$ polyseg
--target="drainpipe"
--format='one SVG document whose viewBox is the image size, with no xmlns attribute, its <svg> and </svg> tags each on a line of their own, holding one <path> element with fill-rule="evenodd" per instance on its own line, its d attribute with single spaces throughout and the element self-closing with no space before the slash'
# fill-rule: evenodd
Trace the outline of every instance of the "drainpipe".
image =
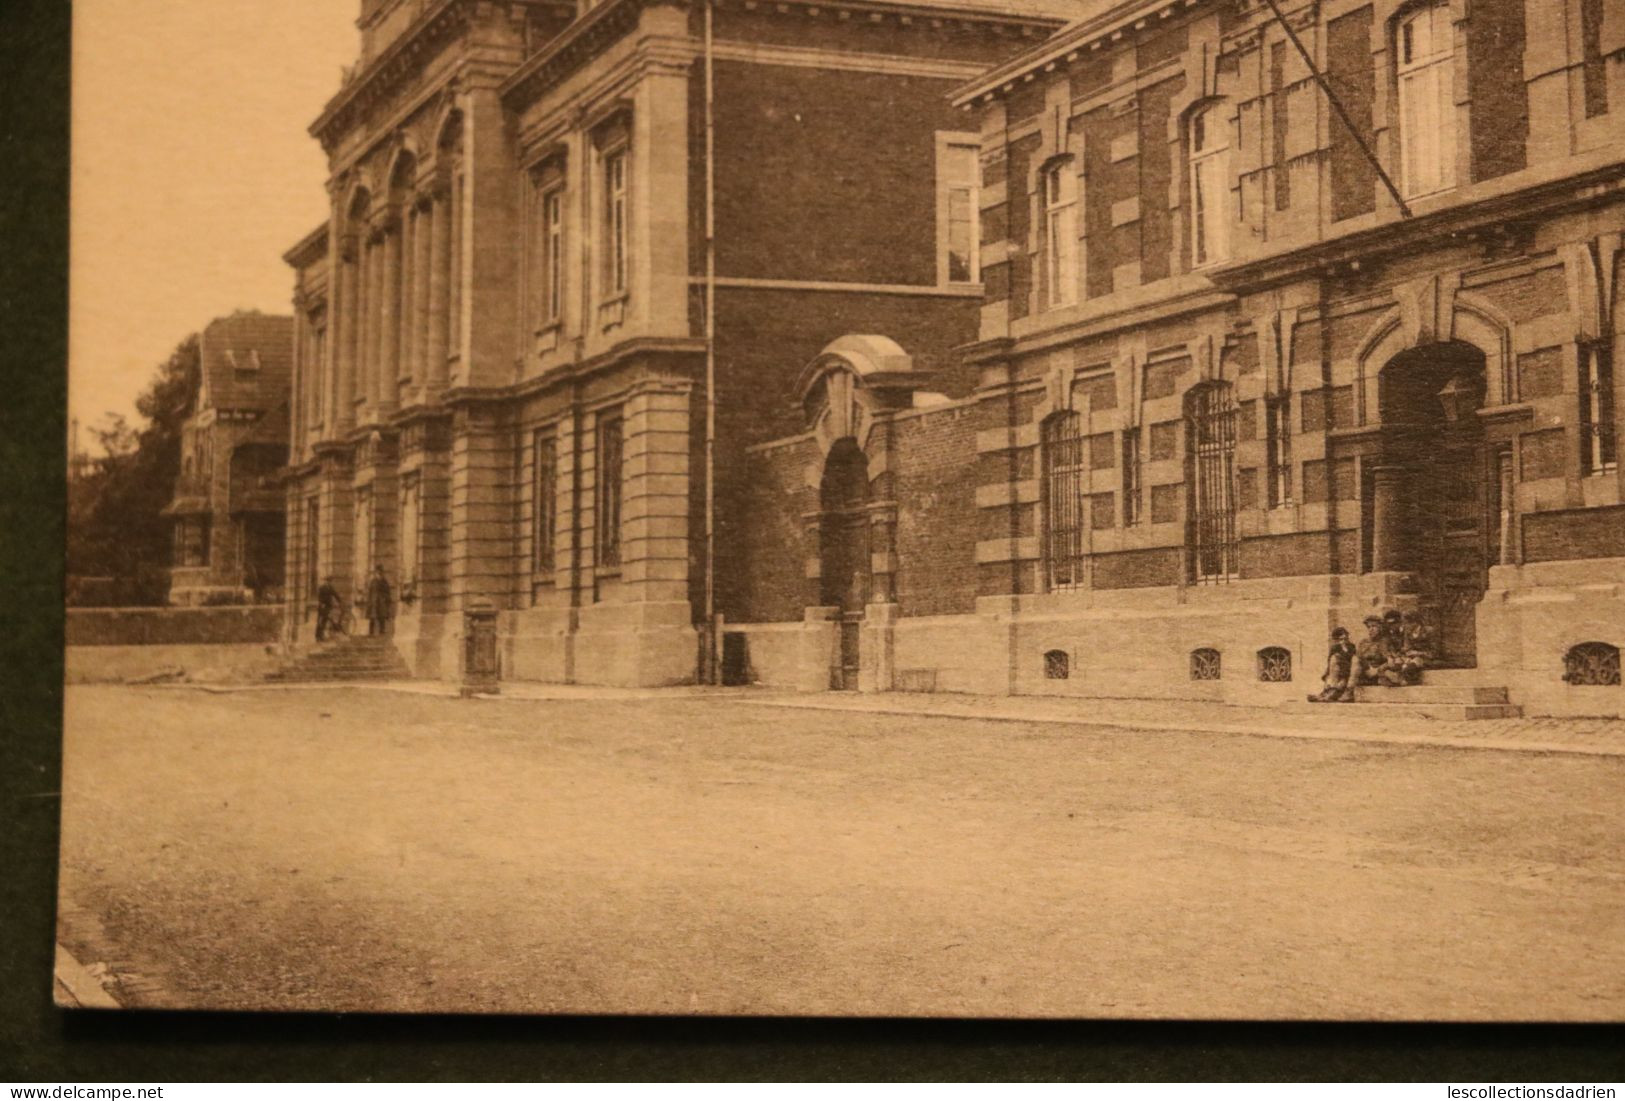
<svg viewBox="0 0 1625 1101">
<path fill-rule="evenodd" d="M 720 683 L 720 633 L 716 611 L 715 496 L 716 392 L 715 294 L 716 286 L 714 132 L 714 67 L 713 38 L 714 0 L 705 0 L 704 21 L 705 244 L 706 256 L 705 295 L 706 395 L 705 456 L 705 581 L 703 643 L 705 648 L 702 660 L 701 681 L 714 684 Z"/>
</svg>

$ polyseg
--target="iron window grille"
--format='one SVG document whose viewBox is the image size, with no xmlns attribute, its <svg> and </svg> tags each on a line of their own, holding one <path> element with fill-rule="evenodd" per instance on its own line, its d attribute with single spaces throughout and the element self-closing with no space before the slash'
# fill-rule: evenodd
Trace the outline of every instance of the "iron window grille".
<svg viewBox="0 0 1625 1101">
<path fill-rule="evenodd" d="M 1191 580 L 1197 583 L 1220 583 L 1239 576 L 1239 543 L 1236 523 L 1234 461 L 1236 438 L 1236 408 L 1230 384 L 1220 382 L 1205 384 L 1193 390 L 1187 398 L 1188 465 L 1190 509 L 1187 528 Z"/>
<path fill-rule="evenodd" d="M 1138 427 L 1124 429 L 1122 436 L 1122 475 L 1123 521 L 1125 527 L 1133 526 L 1143 519 L 1142 501 L 1143 489 L 1142 485 L 1141 432 Z"/>
<path fill-rule="evenodd" d="M 1084 508 L 1085 504 L 1086 457 L 1080 417 L 1074 412 L 1060 412 L 1047 417 L 1041 427 L 1043 474 L 1044 563 L 1048 591 L 1064 591 L 1082 588 L 1085 582 Z"/>
<path fill-rule="evenodd" d="M 1292 504 L 1293 499 L 1290 394 L 1267 399 L 1265 408 L 1266 418 L 1267 473 L 1268 485 L 1267 502 L 1270 509 Z"/>
<path fill-rule="evenodd" d="M 1190 652 L 1190 679 L 1194 681 L 1216 681 L 1221 679 L 1221 655 L 1218 650 L 1210 648 L 1201 648 Z"/>
<path fill-rule="evenodd" d="M 597 432 L 596 562 L 601 567 L 615 567 L 621 565 L 621 527 L 623 467 L 623 421 L 619 415 L 600 416 Z"/>
<path fill-rule="evenodd" d="M 1069 679 L 1070 671 L 1070 663 L 1068 653 L 1062 650 L 1052 650 L 1044 653 L 1044 670 L 1046 679 L 1059 680 Z"/>
<path fill-rule="evenodd" d="M 548 578 L 554 573 L 556 550 L 555 535 L 557 515 L 557 446 L 556 437 L 551 430 L 537 430 L 533 437 L 533 570 L 539 578 Z"/>
<path fill-rule="evenodd" d="M 1616 646 L 1601 642 L 1586 642 L 1574 646 L 1565 654 L 1564 661 L 1565 671 L 1562 679 L 1572 686 L 1621 686 L 1620 649 Z"/>
<path fill-rule="evenodd" d="M 1276 683 L 1292 681 L 1292 658 L 1289 650 L 1279 647 L 1267 647 L 1257 652 L 1257 663 L 1258 679 L 1263 682 Z"/>
<path fill-rule="evenodd" d="M 1617 431 L 1615 423 L 1614 360 L 1612 342 L 1604 340 L 1583 342 L 1580 347 L 1580 425 L 1583 473 L 1589 477 L 1617 471 Z"/>
</svg>

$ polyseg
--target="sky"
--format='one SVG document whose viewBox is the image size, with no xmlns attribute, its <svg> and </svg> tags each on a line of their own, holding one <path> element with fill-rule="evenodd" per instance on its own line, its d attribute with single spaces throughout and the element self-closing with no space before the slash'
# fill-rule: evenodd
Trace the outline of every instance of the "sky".
<svg viewBox="0 0 1625 1101">
<path fill-rule="evenodd" d="M 69 413 L 87 427 L 116 411 L 135 421 L 134 400 L 177 344 L 212 319 L 240 308 L 291 313 L 292 274 L 281 255 L 326 217 L 325 156 L 306 129 L 340 85 L 341 68 L 357 58 L 359 0 L 75 0 L 74 10 L 70 264 Z"/>
</svg>

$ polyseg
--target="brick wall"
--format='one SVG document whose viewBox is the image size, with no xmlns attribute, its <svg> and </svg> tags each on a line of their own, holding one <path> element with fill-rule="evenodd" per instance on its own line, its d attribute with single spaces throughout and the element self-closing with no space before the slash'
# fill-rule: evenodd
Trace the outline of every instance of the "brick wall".
<svg viewBox="0 0 1625 1101">
<path fill-rule="evenodd" d="M 903 417 L 893 424 L 892 469 L 898 507 L 896 597 L 904 616 L 940 615 L 973 611 L 978 586 L 975 553 L 978 508 L 966 461 L 976 450 L 977 409 L 960 406 L 924 415 Z"/>
</svg>

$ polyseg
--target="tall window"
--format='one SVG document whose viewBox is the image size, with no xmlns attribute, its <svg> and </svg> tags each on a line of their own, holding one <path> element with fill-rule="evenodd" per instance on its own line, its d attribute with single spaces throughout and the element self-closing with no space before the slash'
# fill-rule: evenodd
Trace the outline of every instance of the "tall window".
<svg viewBox="0 0 1625 1101">
<path fill-rule="evenodd" d="M 1190 487 L 1190 511 L 1187 536 L 1191 563 L 1190 577 L 1199 584 L 1226 581 L 1239 575 L 1239 546 L 1235 521 L 1234 454 L 1236 435 L 1236 410 L 1230 385 L 1215 382 L 1194 388 L 1185 400 L 1188 439 L 1187 458 Z"/>
<path fill-rule="evenodd" d="M 973 283 L 979 281 L 979 147 L 971 143 L 949 142 L 940 147 L 938 167 L 940 232 L 942 237 L 940 273 L 944 282 L 960 284 Z"/>
<path fill-rule="evenodd" d="M 554 186 L 544 192 L 541 199 L 541 281 L 543 324 L 557 323 L 562 318 L 564 297 L 564 269 L 563 234 L 564 190 L 562 186 Z"/>
<path fill-rule="evenodd" d="M 1078 279 L 1077 262 L 1078 239 L 1076 217 L 1078 202 L 1078 179 L 1072 159 L 1067 157 L 1052 164 L 1043 171 L 1043 268 L 1045 280 L 1044 291 L 1046 305 L 1054 307 L 1075 303 Z"/>
<path fill-rule="evenodd" d="M 1276 508 L 1293 502 L 1290 401 L 1290 394 L 1265 399 L 1268 491 L 1267 496 L 1268 507 Z"/>
<path fill-rule="evenodd" d="M 1454 30 L 1448 2 L 1435 2 L 1414 10 L 1402 18 L 1396 29 L 1397 76 L 1402 183 L 1406 198 L 1427 196 L 1456 186 L 1456 114 L 1454 102 Z"/>
<path fill-rule="evenodd" d="M 596 561 L 599 566 L 618 566 L 621 562 L 621 523 L 623 483 L 623 422 L 618 413 L 600 414 L 597 432 Z"/>
<path fill-rule="evenodd" d="M 1618 445 L 1615 414 L 1613 345 L 1609 340 L 1582 342 L 1579 352 L 1581 371 L 1580 387 L 1582 454 L 1584 473 L 1589 476 L 1607 473 L 1617 469 Z"/>
<path fill-rule="evenodd" d="M 1229 142 L 1221 104 L 1213 104 L 1191 115 L 1189 126 L 1190 220 L 1192 266 L 1199 267 L 1229 259 L 1229 209 L 1226 200 L 1229 193 Z"/>
<path fill-rule="evenodd" d="M 399 580 L 402 588 L 415 583 L 418 579 L 421 520 L 421 505 L 420 474 L 412 473 L 403 476 L 401 490 L 400 548 L 400 567 Z"/>
<path fill-rule="evenodd" d="M 1084 526 L 1084 491 L 1087 463 L 1079 415 L 1072 412 L 1060 412 L 1048 417 L 1041 426 L 1043 518 L 1044 524 L 1044 562 L 1048 589 L 1052 591 L 1082 588 L 1085 579 Z"/>
<path fill-rule="evenodd" d="M 1140 438 L 1141 432 L 1139 427 L 1125 428 L 1122 434 L 1122 475 L 1123 519 L 1125 527 L 1139 523 L 1142 518 L 1142 475 Z"/>
<path fill-rule="evenodd" d="M 539 578 L 549 578 L 554 572 L 556 551 L 555 532 L 557 520 L 557 438 L 550 429 L 536 431 L 533 438 L 533 572 Z"/>
<path fill-rule="evenodd" d="M 318 498 L 311 497 L 306 504 L 305 557 L 306 593 L 309 599 L 315 600 L 321 581 L 319 556 L 320 546 L 320 507 Z"/>
<path fill-rule="evenodd" d="M 627 182 L 627 150 L 621 148 L 607 154 L 603 159 L 604 181 L 605 288 L 606 297 L 625 295 L 628 287 L 629 218 Z"/>
</svg>

